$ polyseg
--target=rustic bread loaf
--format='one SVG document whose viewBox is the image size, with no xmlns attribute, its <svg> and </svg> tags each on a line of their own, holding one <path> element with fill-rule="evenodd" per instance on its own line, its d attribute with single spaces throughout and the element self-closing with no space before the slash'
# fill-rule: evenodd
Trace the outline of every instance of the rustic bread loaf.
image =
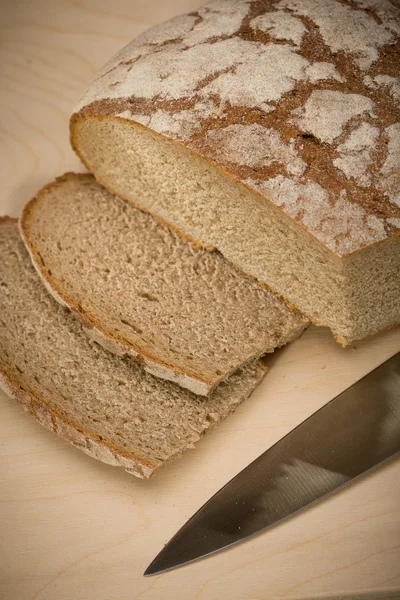
<svg viewBox="0 0 400 600">
<path fill-rule="evenodd" d="M 263 282 L 315 322 L 330 327 L 340 343 L 345 344 L 400 323 L 400 129 L 398 103 L 400 97 L 399 10 L 392 0 L 214 0 L 195 12 L 172 19 L 140 35 L 105 66 L 82 97 L 71 120 L 71 143 L 85 164 L 105 187 L 162 219 L 209 248 L 217 248 L 226 258 Z"/>
<path fill-rule="evenodd" d="M 46 286 L 58 301 L 71 308 L 82 321 L 89 335 L 108 349 L 120 355 L 128 354 L 142 363 L 146 371 L 179 384 L 200 395 L 208 395 L 217 384 L 243 365 L 298 337 L 309 323 L 304 317 L 291 311 L 285 304 L 251 278 L 239 271 L 219 254 L 193 248 L 190 244 L 151 217 L 111 194 L 96 182 L 92 175 L 79 175 L 70 173 L 45 188 L 25 207 L 20 222 L 20 231 L 36 268 Z"/>
<path fill-rule="evenodd" d="M 169 382 L 163 381 L 145 372 L 140 365 L 127 358 L 116 357 L 88 338 L 77 319 L 48 295 L 33 268 L 27 252 L 19 236 L 17 223 L 10 219 L 1 219 L 0 225 L 0 383 L 7 393 L 15 398 L 46 427 L 96 459 L 120 467 L 139 477 L 148 478 L 158 469 L 171 460 L 178 457 L 212 427 L 234 410 L 236 406 L 248 396 L 264 375 L 267 366 L 261 361 L 257 361 L 238 371 L 227 380 L 207 399 L 201 398 Z"/>
</svg>

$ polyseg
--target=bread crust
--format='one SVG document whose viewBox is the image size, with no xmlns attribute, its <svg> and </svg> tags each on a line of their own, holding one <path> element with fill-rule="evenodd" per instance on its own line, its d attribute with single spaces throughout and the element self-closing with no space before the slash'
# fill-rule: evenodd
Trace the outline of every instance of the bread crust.
<svg viewBox="0 0 400 600">
<path fill-rule="evenodd" d="M 398 203 L 399 181 L 395 171 L 399 132 L 397 120 L 399 38 L 397 25 L 400 15 L 396 2 L 376 3 L 374 7 L 340 0 L 270 0 L 266 1 L 228 0 L 224 3 L 214 0 L 193 12 L 167 21 L 145 32 L 117 53 L 97 75 L 78 103 L 71 121 L 71 131 L 76 127 L 79 116 L 101 115 L 107 118 L 122 118 L 181 146 L 276 207 L 340 258 L 400 233 Z M 295 194 L 295 186 L 303 190 Z"/>
<path fill-rule="evenodd" d="M 83 428 L 80 424 L 75 423 L 71 420 L 65 418 L 49 405 L 43 397 L 39 397 L 23 388 L 22 383 L 12 378 L 6 374 L 5 366 L 0 361 L 0 386 L 8 396 L 18 401 L 28 413 L 34 416 L 39 423 L 93 458 L 110 465 L 120 467 L 129 473 L 143 479 L 148 479 L 160 468 L 167 463 L 153 463 L 132 453 L 128 453 L 108 442 L 99 438 Z"/>
</svg>

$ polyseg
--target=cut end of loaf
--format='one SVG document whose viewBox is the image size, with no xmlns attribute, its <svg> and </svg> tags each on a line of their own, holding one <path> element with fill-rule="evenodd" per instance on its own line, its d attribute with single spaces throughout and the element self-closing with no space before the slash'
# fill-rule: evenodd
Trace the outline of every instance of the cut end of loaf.
<svg viewBox="0 0 400 600">
<path fill-rule="evenodd" d="M 188 149 L 132 121 L 88 112 L 72 118 L 72 134 L 78 153 L 103 185 L 126 200 L 155 215 L 204 244 L 215 246 L 227 260 L 268 286 L 277 295 L 316 324 L 329 327 L 337 337 L 349 343 L 379 332 L 400 322 L 400 308 L 397 300 L 400 294 L 399 253 L 400 236 L 396 235 L 344 257 L 339 257 L 264 198 L 237 182 Z"/>
</svg>

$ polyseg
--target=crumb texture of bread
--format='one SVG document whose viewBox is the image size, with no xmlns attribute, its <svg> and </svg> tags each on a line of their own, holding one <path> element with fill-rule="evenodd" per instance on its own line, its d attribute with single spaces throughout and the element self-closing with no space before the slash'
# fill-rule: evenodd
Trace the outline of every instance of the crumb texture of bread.
<svg viewBox="0 0 400 600">
<path fill-rule="evenodd" d="M 175 18 L 140 35 L 107 63 L 79 101 L 71 121 L 71 138 L 74 148 L 99 181 L 116 194 L 144 208 L 205 245 L 217 248 L 226 258 L 273 289 L 318 324 L 327 325 L 344 344 L 400 322 L 400 194 L 399 51 L 400 11 L 393 0 L 213 0 L 195 12 Z"/>
<path fill-rule="evenodd" d="M 127 358 L 120 358 L 105 350 L 85 334 L 80 323 L 67 308 L 60 306 L 46 291 L 33 267 L 19 234 L 17 222 L 3 219 L 0 224 L 0 380 L 2 389 L 18 400 L 43 425 L 96 459 L 122 468 L 139 477 L 148 478 L 158 469 L 190 448 L 212 427 L 233 411 L 238 404 L 248 397 L 265 373 L 266 367 L 262 361 L 256 361 L 237 372 L 219 386 L 209 398 L 204 399 L 169 382 L 160 380 L 145 372 L 140 365 Z"/>
<path fill-rule="evenodd" d="M 243 365 L 298 337 L 309 323 L 305 318 L 289 309 L 285 303 L 235 267 L 218 253 L 195 248 L 148 214 L 134 208 L 99 185 L 92 175 L 67 174 L 43 190 L 25 207 L 20 223 L 21 232 L 37 270 L 56 299 L 71 308 L 84 322 L 88 335 L 108 349 L 120 355 L 127 354 L 139 361 L 146 370 L 162 378 L 171 380 L 201 395 L 208 395 L 217 384 Z"/>
</svg>

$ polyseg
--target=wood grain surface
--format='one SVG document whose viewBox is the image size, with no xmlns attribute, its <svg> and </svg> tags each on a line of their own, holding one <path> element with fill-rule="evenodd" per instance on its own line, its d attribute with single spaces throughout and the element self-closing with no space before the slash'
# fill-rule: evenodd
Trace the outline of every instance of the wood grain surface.
<svg viewBox="0 0 400 600">
<path fill-rule="evenodd" d="M 141 575 L 151 560 L 188 517 L 231 477 L 310 414 L 391 355 L 400 350 L 400 330 L 392 330 L 345 350 L 336 345 L 326 329 L 311 327 L 301 339 L 270 358 L 270 373 L 251 399 L 184 458 L 165 469 L 150 482 L 139 481 L 125 473 L 92 460 L 42 428 L 14 402 L 0 394 L 0 600 L 122 600 L 189 599 L 272 600 L 276 598 L 400 598 L 400 461 L 393 461 L 305 513 L 214 557 L 160 576 L 145 578 Z M 45 183 L 67 170 L 83 170 L 68 144 L 68 118 L 79 95 L 105 60 L 124 44 L 149 26 L 179 13 L 199 7 L 200 0 L 4 0 L 0 4 L 0 214 L 18 215 L 24 203 Z"/>
</svg>

